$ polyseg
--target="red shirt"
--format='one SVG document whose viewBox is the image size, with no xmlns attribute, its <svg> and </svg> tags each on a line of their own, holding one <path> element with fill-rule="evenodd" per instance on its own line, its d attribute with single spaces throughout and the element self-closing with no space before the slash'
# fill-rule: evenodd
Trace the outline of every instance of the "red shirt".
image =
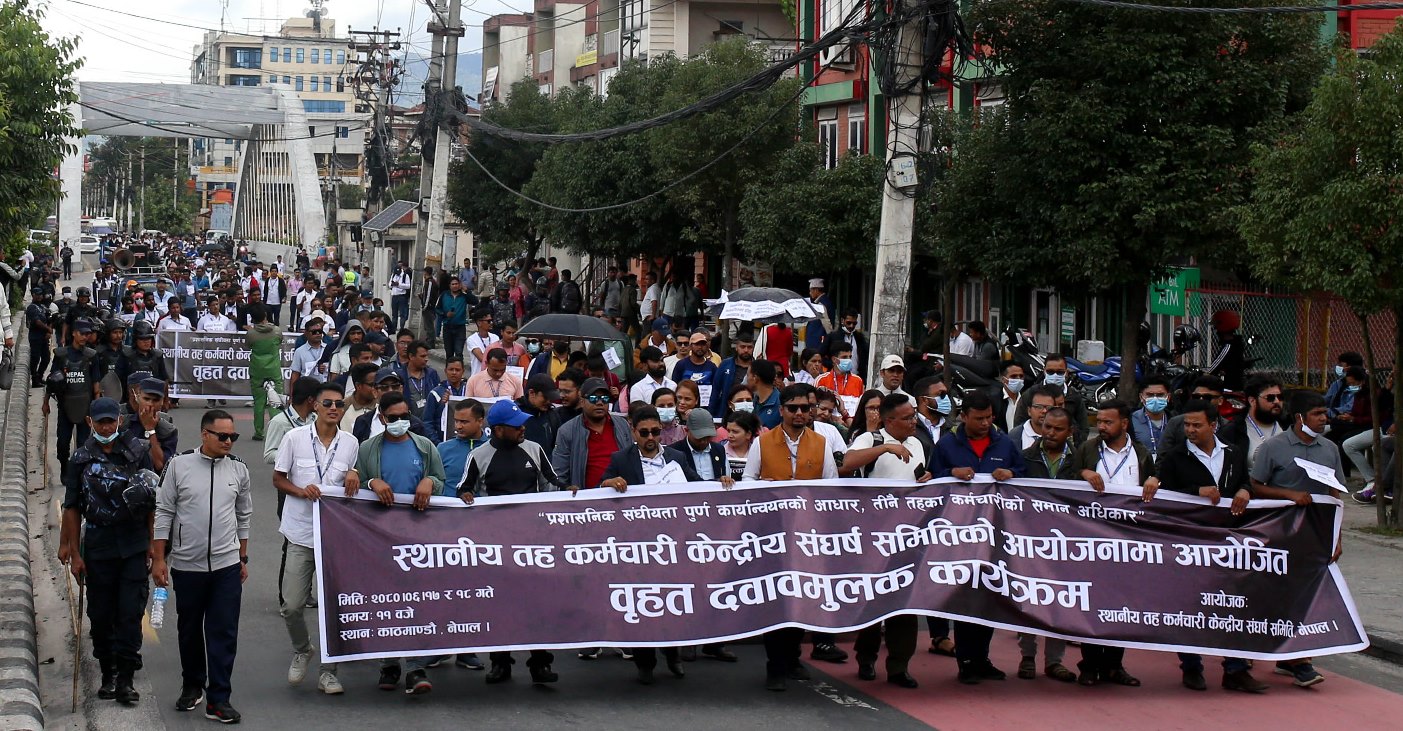
<svg viewBox="0 0 1403 731">
<path fill-rule="evenodd" d="M 588 442 L 587 468 L 585 475 L 585 484 L 578 487 L 585 488 L 593 488 L 599 485 L 614 453 L 619 449 L 611 420 L 606 420 L 603 429 L 597 433 L 590 429 L 587 423 L 582 425 L 589 431 Z"/>
<path fill-rule="evenodd" d="M 984 454 L 991 442 L 991 437 L 987 435 L 979 439 L 969 439 L 968 441 L 972 450 L 981 461 Z"/>
</svg>

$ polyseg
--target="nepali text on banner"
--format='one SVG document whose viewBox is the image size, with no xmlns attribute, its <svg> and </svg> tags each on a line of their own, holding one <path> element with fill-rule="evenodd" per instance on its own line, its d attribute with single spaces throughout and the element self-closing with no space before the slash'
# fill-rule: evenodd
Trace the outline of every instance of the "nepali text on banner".
<svg viewBox="0 0 1403 731">
<path fill-rule="evenodd" d="M 315 515 L 323 658 L 327 661 L 530 648 L 692 645 L 746 637 L 786 625 L 826 631 L 850 631 L 901 613 L 939 615 L 1013 630 L 1128 647 L 1271 659 L 1358 651 L 1368 643 L 1342 575 L 1329 559 L 1340 522 L 1341 503 L 1317 496 L 1307 507 L 1281 501 L 1254 501 L 1241 517 L 1197 497 L 1161 493 L 1149 504 L 1128 492 L 1094 493 L 1085 483 L 1038 480 L 988 481 L 942 481 L 920 485 L 872 480 L 742 483 L 730 491 L 706 484 L 629 488 L 627 495 L 601 490 L 481 499 L 471 508 L 452 498 L 436 498 L 425 512 L 366 499 L 322 498 Z"/>
<path fill-rule="evenodd" d="M 235 400 L 251 400 L 250 363 L 251 351 L 244 333 L 175 331 L 165 331 L 157 334 L 157 345 L 162 352 L 168 372 L 171 376 L 170 398 L 200 398 L 204 397 Z M 281 348 L 281 369 L 284 384 L 290 376 L 290 367 L 298 333 L 284 333 Z"/>
</svg>

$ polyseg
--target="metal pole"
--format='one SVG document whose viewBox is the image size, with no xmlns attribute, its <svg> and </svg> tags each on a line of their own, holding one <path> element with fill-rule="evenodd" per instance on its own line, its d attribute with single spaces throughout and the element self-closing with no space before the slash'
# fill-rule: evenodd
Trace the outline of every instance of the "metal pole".
<svg viewBox="0 0 1403 731">
<path fill-rule="evenodd" d="M 140 198 L 139 221 L 139 228 L 145 230 L 145 221 L 144 217 L 145 213 L 145 167 L 146 149 L 144 143 L 141 149 L 140 172 Z"/>
<path fill-rule="evenodd" d="M 420 200 L 429 199 L 429 211 L 420 211 L 419 223 L 413 255 L 413 271 L 421 271 L 426 266 L 442 265 L 444 206 L 446 202 L 447 174 L 451 142 L 448 132 L 443 126 L 443 116 L 450 97 L 443 92 L 453 89 L 456 83 L 458 36 L 464 32 L 460 22 L 461 0 L 448 0 L 446 20 L 444 16 L 444 0 L 436 0 L 435 19 L 429 22 L 429 31 L 434 35 L 432 57 L 428 80 L 425 85 L 425 112 L 440 115 L 433 122 L 436 130 L 433 157 L 422 156 Z"/>
<path fill-rule="evenodd" d="M 78 599 L 78 610 L 76 620 L 76 627 L 74 653 L 74 669 L 72 695 L 73 698 L 71 712 L 76 712 L 78 697 L 78 688 L 82 650 L 82 622 L 84 610 L 85 594 L 85 583 L 81 575 L 78 579 L 79 594 Z"/>
</svg>

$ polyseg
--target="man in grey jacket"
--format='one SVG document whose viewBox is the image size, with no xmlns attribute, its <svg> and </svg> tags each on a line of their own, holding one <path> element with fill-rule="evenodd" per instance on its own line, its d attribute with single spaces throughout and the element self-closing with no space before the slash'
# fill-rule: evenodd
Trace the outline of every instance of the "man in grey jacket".
<svg viewBox="0 0 1403 731">
<path fill-rule="evenodd" d="M 608 411 L 612 398 L 607 382 L 600 378 L 587 378 L 579 389 L 581 414 L 563 424 L 559 431 L 551 459 L 552 465 L 559 478 L 571 485 L 586 489 L 598 487 L 614 453 L 628 449 L 634 444 L 633 430 L 624 416 Z"/>
<path fill-rule="evenodd" d="M 238 435 L 232 416 L 223 410 L 207 410 L 201 421 L 201 447 L 169 459 L 158 493 L 152 547 L 151 577 L 158 588 L 175 583 L 179 644 L 183 681 L 176 707 L 178 711 L 193 711 L 204 698 L 206 718 L 226 723 L 237 723 L 241 716 L 230 704 L 231 678 L 237 643 L 242 584 L 247 577 L 248 543 L 252 511 L 249 471 L 244 463 L 230 453 Z"/>
</svg>

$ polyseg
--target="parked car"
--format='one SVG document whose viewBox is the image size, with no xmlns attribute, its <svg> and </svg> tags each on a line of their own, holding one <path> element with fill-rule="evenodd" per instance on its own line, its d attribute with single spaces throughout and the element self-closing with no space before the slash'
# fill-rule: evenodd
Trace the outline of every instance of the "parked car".
<svg viewBox="0 0 1403 731">
<path fill-rule="evenodd" d="M 95 254 L 99 252 L 101 245 L 100 239 L 96 236 L 88 235 L 81 235 L 77 246 L 79 254 Z"/>
</svg>

